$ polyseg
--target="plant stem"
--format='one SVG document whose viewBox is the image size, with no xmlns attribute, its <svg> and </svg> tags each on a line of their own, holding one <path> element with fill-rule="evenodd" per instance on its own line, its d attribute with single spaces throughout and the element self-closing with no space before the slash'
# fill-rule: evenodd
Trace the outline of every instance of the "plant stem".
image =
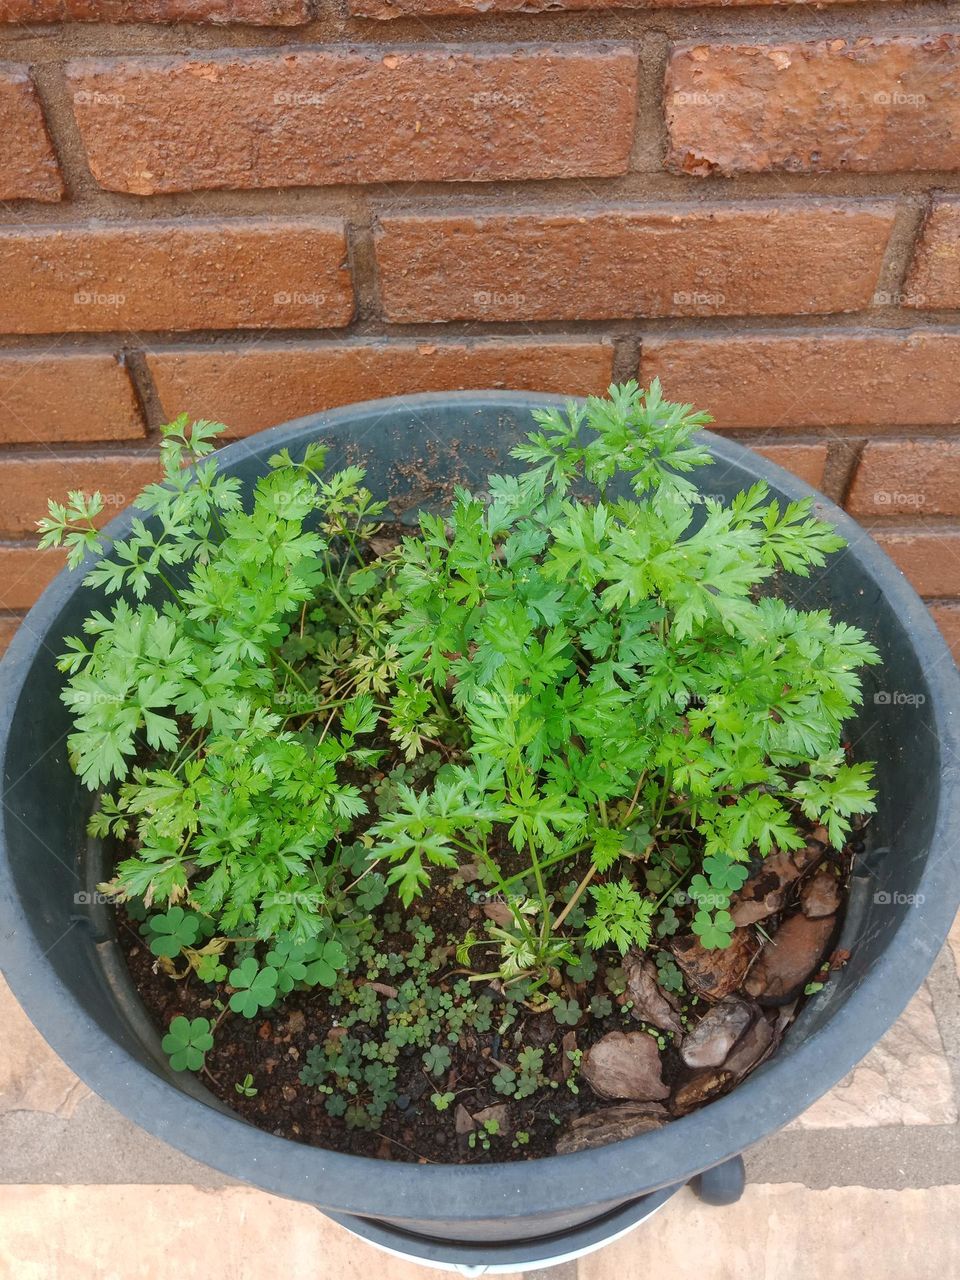
<svg viewBox="0 0 960 1280">
<path fill-rule="evenodd" d="M 626 827 L 636 807 L 641 789 L 646 776 L 646 771 L 642 771 L 638 778 L 634 792 L 627 810 L 620 823 L 621 827 Z"/>
<path fill-rule="evenodd" d="M 541 943 L 545 944 L 551 932 L 551 925 L 550 910 L 540 863 L 533 840 L 528 837 L 528 850 L 531 860 L 531 866 L 535 877 L 542 914 L 542 920 L 540 933 Z"/>
<path fill-rule="evenodd" d="M 289 673 L 300 686 L 303 691 L 307 693 L 314 693 L 306 683 L 294 667 L 283 658 L 279 651 L 275 651 L 275 656 L 280 665 Z"/>
<path fill-rule="evenodd" d="M 579 884 L 564 908 L 554 923 L 554 929 L 558 930 L 590 883 L 597 871 L 597 866 L 593 863 Z"/>
</svg>

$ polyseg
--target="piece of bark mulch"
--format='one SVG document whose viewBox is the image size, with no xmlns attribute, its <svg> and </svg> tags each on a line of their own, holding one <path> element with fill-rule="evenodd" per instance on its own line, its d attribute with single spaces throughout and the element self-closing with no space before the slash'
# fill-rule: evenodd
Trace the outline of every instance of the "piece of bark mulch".
<svg viewBox="0 0 960 1280">
<path fill-rule="evenodd" d="M 791 851 L 776 851 L 764 858 L 760 866 L 734 897 L 729 910 L 735 926 L 744 927 L 767 918 L 783 908 L 789 888 L 800 876 L 822 858 L 827 846 L 827 834 L 823 828 L 816 828 L 803 849 Z"/>
<path fill-rule="evenodd" d="M 714 1001 L 724 998 L 740 987 L 760 945 L 752 930 L 738 928 L 731 936 L 730 945 L 722 949 L 705 949 L 694 935 L 681 935 L 672 940 L 671 951 L 694 992 Z"/>
<path fill-rule="evenodd" d="M 725 1090 L 733 1080 L 732 1072 L 721 1068 L 710 1068 L 698 1072 L 679 1087 L 675 1092 L 669 1106 L 674 1115 L 681 1116 L 686 1114 L 709 1101 Z"/>
<path fill-rule="evenodd" d="M 679 1003 L 661 988 L 658 982 L 656 966 L 653 961 L 632 950 L 624 957 L 623 966 L 627 981 L 626 994 L 632 1005 L 632 1016 L 659 1028 L 680 1035 L 683 1029 L 679 1016 Z"/>
<path fill-rule="evenodd" d="M 583 1058 L 581 1074 L 597 1095 L 606 1098 L 619 1098 L 640 1101 L 660 1100 L 669 1096 L 670 1089 L 662 1080 L 660 1055 L 655 1039 L 646 1032 L 610 1032 L 594 1045 Z"/>
<path fill-rule="evenodd" d="M 569 1154 L 598 1147 L 660 1128 L 670 1116 L 661 1104 L 654 1102 L 641 1103 L 629 1102 L 598 1110 L 573 1120 L 558 1140 L 556 1148 L 557 1154 Z"/>
<path fill-rule="evenodd" d="M 808 918 L 819 918 L 834 915 L 840 906 L 840 893 L 837 877 L 828 870 L 820 870 L 802 888 L 800 897 L 801 909 Z"/>
<path fill-rule="evenodd" d="M 798 995 L 820 963 L 834 934 L 836 915 L 811 919 L 799 912 L 784 920 L 776 934 L 765 943 L 744 984 L 745 991 L 761 1004 L 776 1005 L 786 1003 Z"/>
</svg>

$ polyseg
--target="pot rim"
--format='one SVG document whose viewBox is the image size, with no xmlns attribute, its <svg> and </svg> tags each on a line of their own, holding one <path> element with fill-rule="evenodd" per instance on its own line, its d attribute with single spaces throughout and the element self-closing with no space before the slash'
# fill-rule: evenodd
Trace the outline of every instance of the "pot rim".
<svg viewBox="0 0 960 1280">
<path fill-rule="evenodd" d="M 703 437 L 718 461 L 744 466 L 792 498 L 813 497 L 820 515 L 838 528 L 862 567 L 903 619 L 929 688 L 941 763 L 937 811 L 928 857 L 918 887 L 924 900 L 907 913 L 879 959 L 835 1016 L 784 1059 L 773 1058 L 729 1094 L 656 1131 L 581 1153 L 490 1165 L 413 1165 L 333 1152 L 276 1136 L 183 1093 L 111 1039 L 60 981 L 20 907 L 6 851 L 9 823 L 6 804 L 0 812 L 0 964 L 14 993 L 46 1041 L 92 1090 L 140 1127 L 207 1165 L 272 1192 L 344 1213 L 423 1221 L 430 1216 L 474 1222 L 503 1220 L 572 1207 L 615 1202 L 682 1181 L 737 1154 L 788 1123 L 844 1076 L 894 1022 L 927 974 L 951 925 L 960 897 L 957 856 L 960 839 L 960 768 L 960 681 L 949 650 L 919 596 L 876 543 L 847 514 L 801 480 L 735 441 L 704 432 Z M 492 405 L 523 409 L 567 404 L 573 397 L 522 392 L 430 392 L 365 402 L 299 418 L 224 447 L 214 458 L 229 465 L 256 449 L 278 449 L 302 437 L 367 427 L 370 431 L 398 409 L 412 412 L 442 404 L 466 411 Z M 38 645 L 80 582 L 79 574 L 62 571 L 25 618 L 2 663 L 4 686 L 0 694 L 0 766 L 6 763 L 13 717 Z M 130 508 L 108 524 L 106 531 L 120 537 L 135 513 Z"/>
</svg>

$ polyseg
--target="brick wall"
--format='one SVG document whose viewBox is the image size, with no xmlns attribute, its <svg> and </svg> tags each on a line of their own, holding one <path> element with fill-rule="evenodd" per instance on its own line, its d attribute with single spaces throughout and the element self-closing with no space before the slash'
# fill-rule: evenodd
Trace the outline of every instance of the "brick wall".
<svg viewBox="0 0 960 1280">
<path fill-rule="evenodd" d="M 157 426 L 180 410 L 224 418 L 239 435 L 320 408 L 393 393 L 486 386 L 569 392 L 601 391 L 612 378 L 660 376 L 669 394 L 711 409 L 719 427 L 813 482 L 866 523 L 929 602 L 946 635 L 960 648 L 960 4 L 926 0 L 364 0 L 0 0 L 0 645 L 58 567 L 59 556 L 31 549 L 31 530 L 48 494 L 97 485 L 115 509 L 154 474 Z"/>
</svg>

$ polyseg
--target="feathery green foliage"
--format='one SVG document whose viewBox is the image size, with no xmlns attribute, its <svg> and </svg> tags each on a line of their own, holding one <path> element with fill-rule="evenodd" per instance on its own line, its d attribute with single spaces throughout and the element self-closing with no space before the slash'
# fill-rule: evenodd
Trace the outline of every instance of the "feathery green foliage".
<svg viewBox="0 0 960 1280">
<path fill-rule="evenodd" d="M 407 907 L 432 884 L 470 863 L 507 913 L 460 942 L 461 964 L 478 954 L 504 979 L 540 981 L 557 964 L 584 964 L 584 948 L 625 952 L 677 932 L 683 894 L 693 905 L 687 925 L 711 948 L 730 944 L 729 898 L 744 882 L 749 858 L 803 845 L 806 822 L 823 823 L 841 845 L 855 817 L 872 809 L 871 765 L 846 759 L 841 730 L 861 698 L 858 668 L 878 658 L 861 632 L 821 611 L 801 611 L 768 590 L 775 573 L 808 577 L 843 541 L 801 501 L 779 506 L 758 483 L 728 504 L 700 495 L 688 475 L 711 458 L 696 434 L 707 416 L 628 382 L 581 404 L 535 412 L 537 428 L 514 452 L 521 473 L 490 477 L 485 499 L 459 488 L 446 517 L 421 512 L 418 530 L 385 555 L 371 547 L 385 509 L 364 486 L 360 467 L 325 475 L 322 445 L 295 459 L 284 449 L 246 498 L 208 455 L 221 425 L 181 418 L 163 430 L 163 481 L 144 490 L 129 535 L 107 546 L 94 524 L 103 503 L 74 493 L 42 522 L 42 545 L 67 545 L 73 565 L 88 551 L 100 556 L 84 580 L 115 600 L 92 613 L 60 662 L 75 726 L 68 747 L 82 781 L 101 795 L 90 830 L 128 842 L 110 887 L 123 898 L 165 908 L 149 927 L 153 951 L 173 966 L 179 956 L 205 980 L 223 979 L 222 951 L 236 946 L 230 1008 L 250 1018 L 297 985 L 332 985 L 350 961 L 351 929 L 391 892 Z M 560 1021 L 580 1018 L 579 1007 L 557 1012 Z"/>
</svg>

